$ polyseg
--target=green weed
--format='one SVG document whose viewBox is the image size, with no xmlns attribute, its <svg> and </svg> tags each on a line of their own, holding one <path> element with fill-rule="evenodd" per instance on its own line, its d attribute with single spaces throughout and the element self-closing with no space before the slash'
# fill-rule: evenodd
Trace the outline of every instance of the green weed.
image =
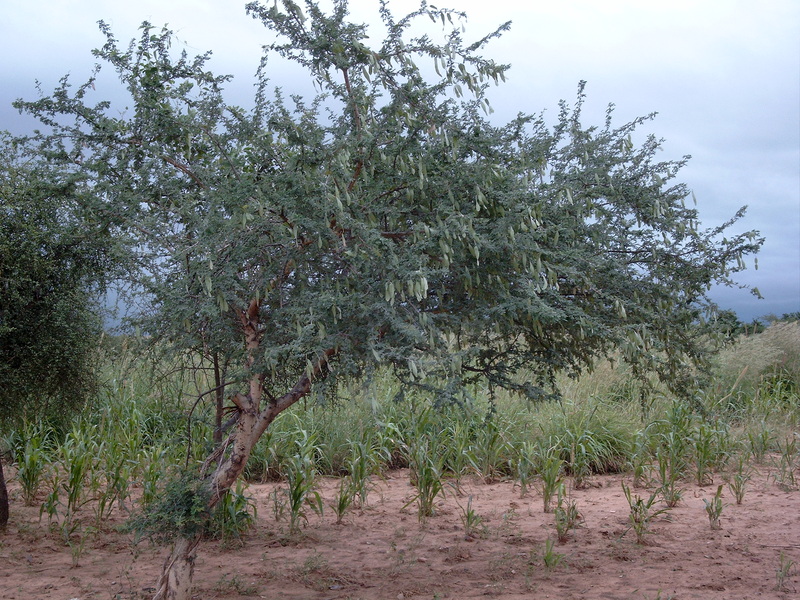
<svg viewBox="0 0 800 600">
<path fill-rule="evenodd" d="M 798 438 L 797 434 L 787 438 L 784 443 L 778 443 L 779 455 L 775 461 L 775 465 L 776 469 L 773 473 L 773 477 L 778 486 L 787 491 L 792 491 L 798 489 L 797 472 L 800 467 L 800 457 L 797 444 Z"/>
<path fill-rule="evenodd" d="M 50 459 L 48 451 L 50 430 L 40 422 L 27 424 L 23 430 L 24 447 L 18 454 L 16 463 L 18 479 L 22 489 L 23 502 L 28 506 L 34 505 L 36 497 L 46 473 Z"/>
<path fill-rule="evenodd" d="M 623 492 L 629 505 L 629 517 L 630 529 L 633 529 L 636 536 L 637 543 L 644 544 L 647 535 L 651 533 L 650 528 L 652 521 L 658 516 L 667 512 L 670 509 L 666 508 L 655 510 L 654 506 L 658 496 L 658 492 L 651 494 L 646 501 L 638 495 L 632 495 L 629 487 L 623 482 L 622 485 Z"/>
<path fill-rule="evenodd" d="M 786 554 L 781 550 L 779 558 L 779 565 L 776 571 L 776 585 L 775 590 L 783 592 L 789 591 L 788 582 L 787 580 L 793 575 L 795 563 L 785 555 Z"/>
<path fill-rule="evenodd" d="M 548 538 L 546 541 L 542 554 L 543 563 L 546 569 L 553 570 L 561 564 L 565 557 L 565 555 L 554 551 L 554 544 L 552 540 Z"/>
<path fill-rule="evenodd" d="M 436 446 L 426 437 L 417 441 L 409 450 L 409 458 L 412 481 L 417 490 L 417 494 L 406 506 L 416 501 L 418 506 L 418 516 L 421 521 L 434 514 L 436 498 L 444 494 L 444 488 L 442 468 L 443 462 L 441 455 Z"/>
<path fill-rule="evenodd" d="M 704 499 L 705 510 L 708 516 L 711 529 L 716 530 L 722 529 L 720 520 L 724 505 L 722 501 L 722 493 L 723 485 L 719 485 L 715 494 L 711 500 Z"/>
<path fill-rule="evenodd" d="M 537 471 L 542 483 L 542 487 L 543 507 L 545 513 L 549 513 L 552 508 L 552 499 L 557 493 L 563 479 L 563 461 L 553 453 L 552 450 L 541 451 L 538 457 L 537 464 Z"/>
<path fill-rule="evenodd" d="M 727 477 L 727 484 L 736 501 L 736 505 L 741 505 L 745 495 L 747 484 L 752 477 L 752 470 L 749 466 L 745 457 L 740 455 L 736 461 L 736 468 Z"/>
<path fill-rule="evenodd" d="M 676 468 L 672 466 L 675 456 L 666 449 L 662 447 L 657 450 L 657 459 L 659 483 L 658 493 L 660 493 L 667 507 L 673 508 L 678 505 L 682 498 L 683 494 L 683 490 L 680 486 L 680 467 Z"/>
<path fill-rule="evenodd" d="M 465 535 L 468 537 L 481 537 L 485 535 L 487 530 L 482 517 L 476 513 L 472 506 L 472 496 L 469 495 L 466 507 L 461 507 L 461 519 L 464 526 Z"/>
<path fill-rule="evenodd" d="M 558 540 L 561 544 L 567 541 L 570 532 L 578 526 L 582 518 L 577 508 L 576 502 L 566 496 L 565 486 L 562 483 L 558 491 L 558 498 L 554 513 L 554 519 Z"/>
<path fill-rule="evenodd" d="M 516 474 L 520 487 L 520 493 L 521 497 L 525 497 L 536 473 L 536 454 L 537 450 L 534 444 L 529 441 L 524 441 L 517 450 L 516 463 Z"/>
<path fill-rule="evenodd" d="M 289 512 L 289 525 L 290 533 L 294 534 L 299 532 L 301 522 L 308 522 L 307 506 L 311 508 L 314 512 L 321 515 L 323 511 L 323 498 L 315 488 L 317 472 L 314 459 L 317 449 L 315 444 L 316 436 L 302 431 L 301 437 L 297 442 L 297 453 L 285 462 L 284 468 L 287 484 L 287 508 Z"/>
<path fill-rule="evenodd" d="M 231 489 L 221 499 L 215 508 L 211 517 L 210 530 L 211 535 L 220 538 L 225 541 L 240 540 L 243 534 L 255 524 L 257 517 L 257 509 L 254 499 L 245 495 L 246 484 L 237 482 L 235 487 Z"/>
<path fill-rule="evenodd" d="M 349 476 L 340 479 L 339 488 L 334 500 L 330 505 L 337 517 L 336 523 L 341 524 L 347 511 L 353 503 L 356 495 L 356 490 Z"/>
</svg>

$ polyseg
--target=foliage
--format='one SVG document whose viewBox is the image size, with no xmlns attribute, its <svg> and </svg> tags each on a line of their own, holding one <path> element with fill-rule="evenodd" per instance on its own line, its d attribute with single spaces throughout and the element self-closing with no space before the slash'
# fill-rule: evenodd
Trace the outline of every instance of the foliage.
<svg viewBox="0 0 800 600">
<path fill-rule="evenodd" d="M 717 530 L 721 529 L 720 517 L 723 511 L 724 505 L 722 501 L 722 493 L 723 485 L 719 485 L 715 494 L 710 500 L 706 499 L 703 499 L 705 510 L 709 519 L 710 526 L 712 530 Z"/>
<path fill-rule="evenodd" d="M 174 419 L 175 406 L 164 404 L 161 391 L 179 385 L 162 379 L 154 388 L 150 362 L 134 359 L 123 351 L 109 354 L 110 364 L 105 371 L 106 382 L 92 413 L 76 421 L 74 430 L 64 431 L 42 422 L 34 422 L 9 433 L 4 439 L 13 452 L 17 481 L 40 485 L 34 501 L 47 504 L 44 512 L 65 527 L 57 532 L 77 551 L 90 532 L 89 522 L 100 528 L 99 511 L 141 512 L 148 503 L 155 508 L 165 482 L 173 476 L 173 466 L 186 460 L 185 425 Z M 420 395 L 411 403 L 396 403 L 386 378 L 379 377 L 375 389 L 356 389 L 351 402 L 338 402 L 332 407 L 311 403 L 279 418 L 256 449 L 256 456 L 268 456 L 273 479 L 286 481 L 292 457 L 304 454 L 319 474 L 333 476 L 351 473 L 381 472 L 395 467 L 393 449 L 404 440 L 415 441 L 420 432 L 432 437 L 442 458 L 474 443 L 473 431 L 484 423 L 488 404 L 485 391 L 475 390 L 476 401 L 470 408 L 446 407 L 433 411 Z M 574 397 L 573 403 L 585 402 L 589 414 L 595 405 L 616 407 L 603 420 L 607 429 L 624 431 L 624 438 L 636 439 L 635 452 L 653 464 L 661 498 L 669 505 L 678 502 L 684 482 L 675 472 L 690 480 L 695 475 L 687 462 L 695 452 L 692 433 L 702 421 L 682 404 L 655 402 L 645 421 L 635 398 L 617 399 L 610 390 L 605 398 Z M 774 404 L 769 415 L 754 415 L 743 422 L 738 414 L 722 413 L 714 428 L 729 431 L 740 443 L 740 453 L 728 466 L 726 476 L 733 497 L 744 493 L 756 456 L 751 453 L 751 442 L 763 451 L 762 460 L 775 460 L 769 468 L 778 484 L 789 485 L 799 456 L 791 434 L 798 429 L 781 427 L 795 409 L 785 404 Z M 534 484 L 534 471 L 553 443 L 549 433 L 563 427 L 564 404 L 556 401 L 531 405 L 514 396 L 496 397 L 492 418 L 503 431 L 515 464 L 525 455 L 525 476 Z M 82 496 L 71 515 L 67 513 L 67 473 L 80 471 L 84 457 L 73 449 L 79 440 L 97 440 Z M 229 524 L 242 527 L 239 534 L 208 524 L 207 535 L 237 538 L 254 514 L 243 495 L 224 498 L 215 511 L 231 516 Z M 560 513 L 557 499 L 564 472 L 571 469 L 557 455 L 553 461 L 553 510 L 555 524 Z M 471 523 L 481 535 L 482 527 L 475 507 L 466 502 L 461 511 L 466 527 Z M 349 475 L 341 479 L 347 502 L 335 514 L 342 515 L 351 507 L 356 488 Z M 279 520 L 290 521 L 286 484 L 278 487 Z M 711 435 L 712 454 L 731 451 L 731 442 Z M 452 456 L 440 469 L 439 482 L 455 475 Z M 570 504 L 562 492 L 563 526 L 570 524 Z M 583 380 L 580 387 L 591 394 L 599 385 Z M 211 410 L 198 415 L 197 425 L 211 420 Z M 307 504 L 301 505 L 310 520 L 314 515 Z M 25 474 L 27 455 L 32 455 L 29 474 Z M 670 445 L 670 440 L 683 440 L 683 446 Z M 58 490 L 49 506 L 47 495 Z M 137 487 L 147 495 L 130 494 Z M 606 377 L 597 371 L 589 377 Z M 170 372 L 166 363 L 159 371 Z M 192 462 L 203 458 L 195 454 Z"/>
<path fill-rule="evenodd" d="M 245 495 L 245 490 L 243 484 L 237 483 L 236 487 L 228 492 L 214 509 L 209 524 L 209 534 L 214 537 L 219 537 L 225 540 L 239 539 L 247 530 L 253 526 L 257 517 L 257 509 L 254 499 Z"/>
<path fill-rule="evenodd" d="M 417 440 L 408 450 L 412 482 L 417 491 L 416 495 L 408 502 L 407 506 L 416 501 L 418 508 L 418 517 L 421 522 L 435 513 L 435 502 L 440 495 L 444 496 L 442 453 L 434 441 L 425 436 Z"/>
<path fill-rule="evenodd" d="M 776 571 L 776 583 L 775 590 L 782 592 L 791 591 L 787 583 L 787 579 L 793 575 L 795 571 L 795 562 L 785 555 L 786 554 L 781 550 L 779 557 L 779 565 Z"/>
<path fill-rule="evenodd" d="M 336 361 L 336 374 L 363 375 L 374 361 L 391 364 L 410 383 L 435 374 L 451 395 L 455 384 L 485 378 L 495 384 L 541 396 L 557 370 L 576 372 L 615 347 L 640 371 L 654 368 L 676 389 L 687 390 L 689 375 L 684 360 L 701 360 L 703 351 L 690 334 L 711 282 L 724 282 L 760 244 L 753 233 L 721 237 L 731 222 L 708 231 L 698 230 L 696 210 L 682 205 L 689 190 L 673 181 L 684 161 L 656 162 L 659 141 L 652 136 L 638 149 L 630 137 L 646 118 L 614 128 L 610 110 L 604 128 L 582 126 L 583 87 L 573 108 L 562 102 L 557 125 L 550 131 L 541 118 L 522 115 L 499 128 L 480 115 L 488 107 L 487 87 L 503 79 L 507 68 L 476 54 L 508 25 L 469 46 L 456 28 L 438 45 L 427 36 L 404 39 L 415 17 L 459 17 L 458 13 L 426 7 L 399 21 L 380 8 L 388 34 L 383 44 L 368 48 L 366 27 L 347 22 L 347 4 L 339 1 L 329 16 L 309 2 L 303 17 L 297 4 L 269 7 L 249 3 L 248 12 L 281 37 L 268 49 L 302 66 L 326 95 L 325 100 L 268 99 L 266 61 L 252 111 L 226 104 L 222 91 L 227 79 L 206 71 L 206 57 L 172 56 L 173 33 L 143 24 L 141 39 L 124 51 L 105 24 L 107 43 L 94 54 L 115 68 L 134 108 L 119 116 L 105 100 L 92 105 L 93 79 L 72 90 L 66 78 L 52 96 L 17 104 L 55 131 L 40 141 L 42 151 L 76 176 L 96 213 L 108 216 L 109 226 L 130 236 L 136 263 L 147 268 L 133 274 L 154 308 L 142 322 L 153 336 L 191 349 L 207 344 L 234 357 L 238 379 L 247 371 L 261 373 L 268 388 L 286 387 L 321 360 Z M 258 347 L 249 360 L 242 344 L 242 316 L 256 310 Z M 510 377 L 522 364 L 533 370 L 533 381 L 522 384 Z M 427 81 L 428 65 L 440 74 Z"/>
<path fill-rule="evenodd" d="M 464 526 L 465 535 L 469 538 L 479 537 L 485 535 L 487 531 L 487 527 L 484 523 L 483 517 L 478 514 L 473 508 L 472 501 L 472 497 L 471 494 L 468 498 L 466 508 L 459 505 L 461 512 L 461 519 Z"/>
<path fill-rule="evenodd" d="M 543 564 L 547 570 L 553 570 L 561 564 L 565 557 L 565 555 L 554 551 L 554 543 L 549 537 L 545 542 L 545 544 L 542 553 Z"/>
<path fill-rule="evenodd" d="M 551 502 L 552 498 L 560 488 L 562 480 L 563 461 L 553 452 L 552 445 L 547 449 L 540 452 L 537 458 L 537 473 L 541 479 L 543 504 L 543 511 L 548 514 L 551 510 Z"/>
<path fill-rule="evenodd" d="M 315 455 L 319 449 L 315 442 L 315 435 L 301 431 L 301 438 L 296 441 L 297 451 L 287 462 L 285 471 L 287 479 L 286 502 L 290 517 L 290 532 L 295 533 L 299 532 L 301 521 L 308 522 L 308 517 L 305 507 L 310 506 L 318 515 L 323 513 L 323 503 L 321 495 L 315 489 L 315 481 L 317 476 Z"/>
<path fill-rule="evenodd" d="M 169 543 L 180 537 L 192 539 L 195 535 L 209 533 L 209 519 L 208 500 L 210 495 L 203 481 L 190 474 L 185 474 L 181 477 L 169 481 L 157 501 L 147 506 L 138 514 L 128 521 L 127 528 L 139 537 L 147 537 L 159 543 Z"/>
<path fill-rule="evenodd" d="M 48 442 L 49 432 L 41 422 L 27 423 L 23 430 L 22 439 L 24 444 L 16 453 L 17 478 L 22 488 L 22 495 L 24 503 L 29 506 L 33 505 L 48 465 L 49 453 Z"/>
<path fill-rule="evenodd" d="M 565 401 L 560 404 L 547 422 L 540 425 L 544 436 L 551 440 L 549 448 L 563 460 L 568 472 L 574 479 L 574 486 L 579 488 L 583 486 L 587 478 L 593 474 L 613 473 L 624 470 L 634 440 L 631 435 L 633 428 L 625 422 L 629 417 L 620 411 L 620 404 L 599 402 L 596 398 L 579 401 Z"/>
<path fill-rule="evenodd" d="M 34 148 L 0 133 L 0 383 L 0 426 L 23 423 L 26 419 L 46 418 L 67 426 L 71 416 L 91 399 L 96 389 L 96 350 L 102 327 L 96 299 L 110 268 L 108 232 L 81 205 L 81 191 L 64 169 L 41 159 Z M 26 480 L 25 501 L 29 502 L 36 489 L 36 450 L 31 448 L 32 453 L 24 475 L 33 478 Z M 8 500 L 3 469 L 0 463 L 0 529 L 4 528 L 8 519 Z"/>
<path fill-rule="evenodd" d="M 636 536 L 637 543 L 644 544 L 647 535 L 651 533 L 651 523 L 658 516 L 667 512 L 670 508 L 653 509 L 658 495 L 658 491 L 654 492 L 646 500 L 638 495 L 632 494 L 629 487 L 623 482 L 622 489 L 629 506 L 629 517 L 630 529 L 633 529 Z"/>
<path fill-rule="evenodd" d="M 554 512 L 554 518 L 558 541 L 563 544 L 568 538 L 570 531 L 574 529 L 580 524 L 582 517 L 578 510 L 576 501 L 567 497 L 564 485 L 560 484 L 558 492 L 558 500 Z"/>
<path fill-rule="evenodd" d="M 785 401 L 791 402 L 790 398 L 797 395 L 800 388 L 800 320 L 777 321 L 761 333 L 740 337 L 731 345 L 722 350 L 716 360 L 715 378 L 717 382 L 717 389 L 731 391 L 725 397 L 728 410 L 740 411 L 748 409 L 747 400 L 752 398 L 753 392 L 761 386 L 761 393 L 782 396 Z"/>
<path fill-rule="evenodd" d="M 110 267 L 107 237 L 103 228 L 83 210 L 81 189 L 69 177 L 66 169 L 55 167 L 38 157 L 33 147 L 11 140 L 4 133 L 0 138 L 0 299 L 0 379 L 3 383 L 0 393 L 0 422 L 20 422 L 26 417 L 34 420 L 39 415 L 66 422 L 69 415 L 89 400 L 96 389 L 95 360 L 101 325 L 96 298 Z"/>
</svg>

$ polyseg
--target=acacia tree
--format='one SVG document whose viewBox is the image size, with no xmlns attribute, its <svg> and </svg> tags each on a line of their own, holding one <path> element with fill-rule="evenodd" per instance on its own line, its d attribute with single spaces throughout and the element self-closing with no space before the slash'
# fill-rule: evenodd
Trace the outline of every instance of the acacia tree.
<svg viewBox="0 0 800 600">
<path fill-rule="evenodd" d="M 262 61 L 253 108 L 228 105 L 222 96 L 226 79 L 206 71 L 207 56 L 173 56 L 171 32 L 143 25 L 140 40 L 122 50 L 105 24 L 106 44 L 94 54 L 113 66 L 130 95 L 130 108 L 120 116 L 108 102 L 90 103 L 95 78 L 73 90 L 66 78 L 52 96 L 17 105 L 40 118 L 54 132 L 42 140 L 43 153 L 70 165 L 91 191 L 93 211 L 131 239 L 131 272 L 151 305 L 142 325 L 157 339 L 186 348 L 208 347 L 229 359 L 226 388 L 239 420 L 206 462 L 188 505 L 212 509 L 243 470 L 253 446 L 277 415 L 305 396 L 343 379 L 366 377 L 381 365 L 389 365 L 405 384 L 436 388 L 441 398 L 458 398 L 466 384 L 481 380 L 537 398 L 550 393 L 556 372 L 577 373 L 617 348 L 638 373 L 655 372 L 677 392 L 687 392 L 705 350 L 692 333 L 713 283 L 734 284 L 730 277 L 761 244 L 755 233 L 721 236 L 743 211 L 719 228 L 700 230 L 696 210 L 683 205 L 689 190 L 674 179 L 684 161 L 656 161 L 660 141 L 652 136 L 637 148 L 631 134 L 646 118 L 613 127 L 610 111 L 603 127 L 582 126 L 583 87 L 574 106 L 562 103 L 554 128 L 539 117 L 522 114 L 501 127 L 488 120 L 487 89 L 503 80 L 507 67 L 481 56 L 482 48 L 509 25 L 468 46 L 451 22 L 462 14 L 426 6 L 398 21 L 381 2 L 380 15 L 387 34 L 381 45 L 368 46 L 366 26 L 349 22 L 346 1 L 337 0 L 330 15 L 308 1 L 304 10 L 287 0 L 268 8 L 252 2 L 246 10 L 278 36 L 268 50 L 298 64 L 324 93 L 311 100 L 269 92 L 267 60 Z M 160 577 L 156 598 L 188 598 L 193 557 L 201 535 L 195 529 L 181 531 Z M 410 33 L 412 23 L 429 18 L 444 25 L 441 41 Z"/>
<path fill-rule="evenodd" d="M 110 263 L 106 238 L 81 211 L 76 189 L 67 173 L 43 162 L 26 147 L 3 133 L 0 137 L 0 426 L 10 426 L 28 419 L 46 418 L 63 422 L 88 401 L 95 390 L 96 374 L 93 366 L 102 326 L 97 300 L 99 290 Z M 0 463 L 0 530 L 8 521 L 8 502 L 2 468 Z"/>
</svg>

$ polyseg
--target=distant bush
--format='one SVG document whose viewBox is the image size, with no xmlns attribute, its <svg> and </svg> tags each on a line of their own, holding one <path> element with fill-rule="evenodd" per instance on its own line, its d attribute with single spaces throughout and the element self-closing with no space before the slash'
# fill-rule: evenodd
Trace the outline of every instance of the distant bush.
<svg viewBox="0 0 800 600">
<path fill-rule="evenodd" d="M 740 336 L 736 342 L 722 351 L 717 358 L 717 371 L 720 386 L 727 386 L 731 389 L 738 381 L 738 386 L 754 388 L 764 377 L 781 373 L 791 379 L 796 383 L 800 382 L 800 321 L 780 321 L 773 324 L 762 333 L 746 336 Z"/>
</svg>

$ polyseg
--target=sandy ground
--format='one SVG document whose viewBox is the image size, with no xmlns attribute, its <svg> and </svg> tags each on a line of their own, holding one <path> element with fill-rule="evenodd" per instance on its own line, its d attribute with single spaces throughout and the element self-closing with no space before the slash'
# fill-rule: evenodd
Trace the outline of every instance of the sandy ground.
<svg viewBox="0 0 800 600">
<path fill-rule="evenodd" d="M 570 599 L 708 599 L 795 598 L 800 586 L 800 491 L 786 491 L 776 486 L 765 469 L 750 482 L 742 505 L 737 505 L 726 488 L 720 530 L 711 530 L 703 499 L 712 498 L 717 485 L 701 487 L 686 482 L 683 503 L 655 519 L 645 545 L 637 544 L 634 533 L 628 530 L 628 507 L 619 476 L 596 477 L 589 488 L 569 491 L 582 516 L 582 525 L 563 543 L 556 543 L 552 551 L 564 556 L 559 565 L 549 569 L 543 562 L 546 539 L 556 537 L 552 514 L 544 514 L 541 495 L 532 489 L 524 498 L 513 482 L 485 483 L 474 478 L 462 481 L 460 492 L 449 487 L 434 516 L 420 524 L 413 498 L 408 471 L 394 471 L 376 482 L 365 509 L 351 511 L 337 526 L 334 511 L 328 507 L 339 488 L 336 480 L 321 480 L 320 489 L 327 503 L 323 518 L 312 513 L 301 535 L 288 536 L 286 522 L 275 522 L 269 495 L 277 484 L 251 485 L 248 491 L 259 507 L 257 526 L 239 543 L 208 541 L 200 545 L 194 580 L 196 598 L 249 598 L 331 600 L 409 600 L 445 598 Z M 38 507 L 25 508 L 15 501 L 8 531 L 0 537 L 0 597 L 7 599 L 148 599 L 167 550 L 145 542 L 133 547 L 129 538 L 113 529 L 125 516 L 118 514 L 86 542 L 76 567 L 69 547 L 38 518 Z M 471 508 L 484 521 L 473 536 L 466 535 L 462 518 L 471 495 Z M 790 560 L 795 563 L 779 590 L 777 572 Z M 91 507 L 85 507 L 87 522 L 91 517 Z M 647 490 L 633 490 L 646 498 Z M 12 502 L 17 494 L 12 481 Z"/>
</svg>

